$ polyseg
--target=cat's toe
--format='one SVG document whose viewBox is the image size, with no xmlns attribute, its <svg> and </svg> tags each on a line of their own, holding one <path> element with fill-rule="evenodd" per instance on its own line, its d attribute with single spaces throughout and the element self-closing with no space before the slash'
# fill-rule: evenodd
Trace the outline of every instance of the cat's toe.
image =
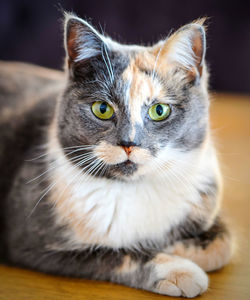
<svg viewBox="0 0 250 300">
<path fill-rule="evenodd" d="M 162 280 L 160 280 L 156 285 L 156 292 L 161 294 L 165 294 L 171 296 L 181 296 L 182 294 L 182 292 L 180 288 L 174 283 L 166 279 Z"/>
<path fill-rule="evenodd" d="M 164 279 L 159 280 L 155 283 L 155 287 L 154 291 L 158 293 L 173 296 L 182 296 L 190 298 L 195 297 L 201 294 L 207 290 L 208 286 L 208 277 L 206 273 L 199 267 L 193 263 L 186 260 L 179 264 L 166 265 L 166 271 L 165 269 L 166 274 Z M 159 273 L 164 273 L 161 265 L 161 269 Z"/>
<path fill-rule="evenodd" d="M 190 298 L 197 296 L 201 294 L 207 290 L 208 284 L 207 276 L 201 276 L 204 278 L 199 278 L 198 280 L 194 278 L 193 274 L 184 272 L 176 272 L 175 274 L 171 274 L 170 278 L 162 280 L 159 281 L 156 286 L 156 291 L 159 293 L 168 295 L 173 296 L 182 296 Z"/>
</svg>

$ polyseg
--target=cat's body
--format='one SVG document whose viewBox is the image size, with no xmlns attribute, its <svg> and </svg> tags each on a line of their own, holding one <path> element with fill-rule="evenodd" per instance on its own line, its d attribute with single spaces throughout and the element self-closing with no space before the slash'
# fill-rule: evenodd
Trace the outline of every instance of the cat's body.
<svg viewBox="0 0 250 300">
<path fill-rule="evenodd" d="M 207 75 L 204 63 L 204 39 L 202 28 L 198 23 L 184 27 L 168 40 L 148 49 L 137 46 L 122 46 L 100 35 L 90 26 L 78 18 L 70 16 L 66 23 L 66 46 L 68 57 L 68 79 L 59 73 L 32 67 L 23 75 L 21 66 L 16 70 L 2 62 L 1 87 L 1 155 L 0 159 L 1 175 L 1 211 L 4 215 L 2 227 L 2 245 L 3 253 L 9 262 L 49 273 L 108 280 L 169 295 L 196 296 L 207 289 L 208 279 L 204 272 L 218 269 L 228 262 L 231 254 L 230 236 L 220 217 L 220 173 L 209 131 L 208 114 Z M 196 62 L 187 52 L 195 51 Z M 161 120 L 163 112 L 171 111 Z M 191 48 L 184 44 L 194 42 Z M 97 118 L 94 105 L 99 109 Z M 155 111 L 149 111 L 151 107 L 156 107 Z M 166 54 L 168 63 L 163 60 Z M 155 116 L 158 120 L 152 121 Z"/>
</svg>

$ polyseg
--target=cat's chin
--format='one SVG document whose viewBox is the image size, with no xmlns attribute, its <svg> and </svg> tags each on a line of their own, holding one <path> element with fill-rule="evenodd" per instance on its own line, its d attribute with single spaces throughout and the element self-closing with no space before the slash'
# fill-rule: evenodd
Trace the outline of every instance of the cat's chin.
<svg viewBox="0 0 250 300">
<path fill-rule="evenodd" d="M 125 181 L 129 181 L 133 180 L 135 176 L 134 175 L 138 169 L 138 165 L 130 160 L 127 160 L 125 161 L 115 165 L 112 165 L 109 169 L 109 173 L 107 177 L 111 179 L 113 179 Z"/>
<path fill-rule="evenodd" d="M 131 160 L 127 160 L 123 162 L 118 164 L 115 166 L 115 170 L 122 175 L 128 175 L 128 176 L 132 175 L 136 172 L 138 168 L 137 164 L 131 161 Z"/>
</svg>

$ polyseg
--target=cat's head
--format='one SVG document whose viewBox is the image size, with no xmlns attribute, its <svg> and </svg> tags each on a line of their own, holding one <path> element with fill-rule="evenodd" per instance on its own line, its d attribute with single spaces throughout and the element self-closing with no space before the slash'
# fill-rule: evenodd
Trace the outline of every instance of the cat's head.
<svg viewBox="0 0 250 300">
<path fill-rule="evenodd" d="M 111 179 L 132 180 L 171 169 L 174 163 L 186 159 L 185 155 L 202 148 L 207 135 L 208 127 L 208 117 L 207 74 L 204 60 L 205 54 L 205 32 L 202 20 L 186 25 L 167 38 L 150 47 L 122 45 L 101 34 L 85 21 L 73 15 L 66 15 L 65 26 L 65 33 L 66 65 L 68 77 L 66 87 L 58 108 L 58 134 L 61 145 L 64 149 L 66 157 L 85 172 L 97 176 L 104 176 Z"/>
</svg>

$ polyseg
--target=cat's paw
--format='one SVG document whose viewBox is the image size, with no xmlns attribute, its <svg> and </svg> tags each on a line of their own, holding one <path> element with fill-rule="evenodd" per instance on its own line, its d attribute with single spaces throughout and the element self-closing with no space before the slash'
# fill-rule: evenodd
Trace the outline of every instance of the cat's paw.
<svg viewBox="0 0 250 300">
<path fill-rule="evenodd" d="M 162 278 L 154 282 L 154 292 L 167 295 L 174 296 L 182 296 L 190 298 L 197 296 L 201 294 L 207 290 L 208 286 L 208 277 L 206 273 L 198 266 L 192 262 L 188 260 L 175 257 L 173 259 L 169 259 L 169 256 L 161 254 L 160 261 L 162 262 L 156 264 L 154 268 L 157 278 Z M 157 259 L 159 260 L 159 256 Z"/>
</svg>

